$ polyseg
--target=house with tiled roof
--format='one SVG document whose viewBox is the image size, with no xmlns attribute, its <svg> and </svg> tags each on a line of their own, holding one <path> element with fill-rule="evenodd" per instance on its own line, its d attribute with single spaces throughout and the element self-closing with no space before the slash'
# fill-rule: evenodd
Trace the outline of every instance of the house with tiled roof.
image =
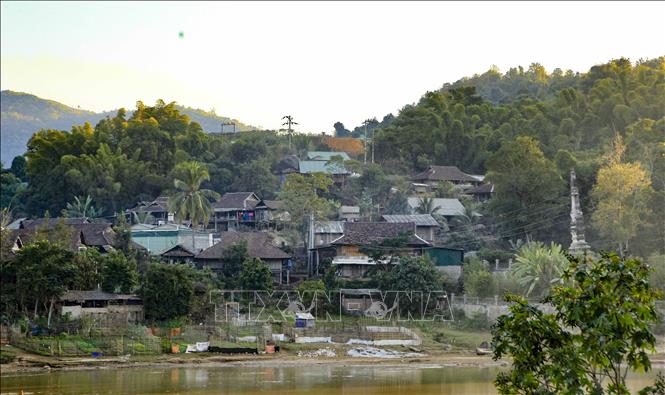
<svg viewBox="0 0 665 395">
<path fill-rule="evenodd" d="M 414 183 L 422 184 L 426 184 L 435 189 L 437 185 L 442 182 L 450 182 L 456 185 L 468 185 L 473 186 L 480 185 L 481 181 L 476 177 L 465 173 L 455 166 L 441 166 L 431 165 L 424 171 L 413 176 L 411 179 Z"/>
<path fill-rule="evenodd" d="M 224 252 L 230 247 L 242 243 L 246 243 L 247 252 L 250 257 L 260 259 L 270 267 L 275 281 L 281 284 L 284 280 L 284 273 L 287 267 L 288 262 L 292 256 L 274 245 L 268 233 L 264 232 L 223 232 L 220 241 L 196 255 L 195 260 L 197 267 L 202 268 L 207 267 L 215 271 L 221 271 L 224 264 Z"/>
<path fill-rule="evenodd" d="M 65 246 L 70 250 L 76 252 L 88 248 L 94 248 L 103 253 L 109 252 L 118 247 L 119 241 L 117 235 L 109 223 L 90 223 L 88 219 L 84 218 L 38 218 L 40 219 L 22 220 L 18 229 L 11 232 L 16 238 L 15 245 L 22 246 L 32 243 L 41 239 L 45 239 L 52 242 L 56 241 L 65 242 Z"/>
<path fill-rule="evenodd" d="M 340 277 L 356 279 L 364 278 L 371 268 L 383 262 L 377 262 L 367 254 L 367 248 L 380 248 L 384 242 L 401 239 L 404 245 L 394 250 L 396 254 L 418 256 L 422 254 L 425 249 L 432 245 L 417 235 L 415 223 L 365 222 L 343 222 L 343 235 L 330 243 L 336 250 L 335 256 L 332 263 Z"/>
<path fill-rule="evenodd" d="M 416 228 L 416 234 L 421 238 L 429 243 L 433 243 L 435 238 L 436 232 L 440 227 L 439 223 L 429 214 L 414 214 L 410 215 L 383 215 L 382 218 L 385 222 L 394 223 L 414 223 Z"/>
<path fill-rule="evenodd" d="M 226 231 L 236 229 L 241 225 L 254 226 L 256 222 L 256 214 L 255 209 L 257 205 L 261 200 L 254 192 L 227 192 L 217 201 L 212 203 L 214 214 L 210 222 L 216 231 Z"/>
</svg>

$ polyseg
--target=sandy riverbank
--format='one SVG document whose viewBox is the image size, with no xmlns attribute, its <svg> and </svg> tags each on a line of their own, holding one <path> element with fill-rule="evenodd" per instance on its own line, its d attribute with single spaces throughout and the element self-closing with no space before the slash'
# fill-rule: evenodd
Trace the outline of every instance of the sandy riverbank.
<svg viewBox="0 0 665 395">
<path fill-rule="evenodd" d="M 478 356 L 468 352 L 429 354 L 417 357 L 399 358 L 367 358 L 349 357 L 341 348 L 336 357 L 305 357 L 292 353 L 263 354 L 253 355 L 225 355 L 204 353 L 198 354 L 169 354 L 150 356 L 129 356 L 94 358 L 67 358 L 45 357 L 18 351 L 16 361 L 1 366 L 1 376 L 62 370 L 122 369 L 131 368 L 154 368 L 199 367 L 211 368 L 233 366 L 264 367 L 268 368 L 313 365 L 333 364 L 343 366 L 381 365 L 386 366 L 410 366 L 414 368 L 437 367 L 476 367 L 480 368 L 508 366 L 509 362 L 505 360 L 495 361 L 489 356 Z M 665 354 L 656 354 L 651 357 L 654 368 L 665 368 Z"/>
</svg>

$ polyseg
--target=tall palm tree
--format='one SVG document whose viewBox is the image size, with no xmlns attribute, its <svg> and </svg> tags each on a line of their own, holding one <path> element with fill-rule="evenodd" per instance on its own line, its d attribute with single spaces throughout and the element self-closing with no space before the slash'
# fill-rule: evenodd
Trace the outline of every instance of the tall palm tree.
<svg viewBox="0 0 665 395">
<path fill-rule="evenodd" d="M 183 162 L 176 166 L 175 173 L 179 178 L 174 178 L 174 185 L 177 190 L 175 194 L 169 197 L 168 203 L 169 211 L 173 212 L 176 220 L 180 223 L 187 219 L 191 221 L 192 239 L 192 248 L 195 248 L 194 228 L 200 224 L 207 225 L 213 212 L 213 208 L 209 199 L 219 200 L 220 195 L 212 190 L 205 189 L 201 189 L 201 184 L 210 179 L 208 171 L 203 164 L 196 162 Z"/>
</svg>

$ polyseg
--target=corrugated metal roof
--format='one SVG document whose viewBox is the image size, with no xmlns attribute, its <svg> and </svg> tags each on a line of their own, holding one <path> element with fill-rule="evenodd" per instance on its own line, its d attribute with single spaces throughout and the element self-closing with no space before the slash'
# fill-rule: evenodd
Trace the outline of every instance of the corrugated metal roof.
<svg viewBox="0 0 665 395">
<path fill-rule="evenodd" d="M 436 209 L 434 214 L 439 214 L 445 216 L 455 216 L 464 215 L 465 211 L 464 207 L 458 199 L 440 198 L 433 198 L 433 205 Z M 412 211 L 415 211 L 420 206 L 420 202 L 421 198 L 417 197 L 408 197 L 408 204 Z"/>
<path fill-rule="evenodd" d="M 349 174 L 350 172 L 343 167 L 336 164 L 331 164 L 325 161 L 307 160 L 309 161 L 299 161 L 299 172 L 302 174 L 316 173 L 337 174 Z"/>
<path fill-rule="evenodd" d="M 324 222 L 319 222 L 315 224 L 315 233 L 326 233 L 339 234 L 343 234 L 344 228 L 344 221 L 326 221 Z"/>
<path fill-rule="evenodd" d="M 346 152 L 324 151 L 307 151 L 307 159 L 311 160 L 324 161 L 329 161 L 332 157 L 337 156 L 341 156 L 343 160 L 350 160 L 349 156 Z"/>
<path fill-rule="evenodd" d="M 429 214 L 416 214 L 412 215 L 382 215 L 383 219 L 387 222 L 394 223 L 414 223 L 418 226 L 439 226 L 438 222 Z"/>
</svg>

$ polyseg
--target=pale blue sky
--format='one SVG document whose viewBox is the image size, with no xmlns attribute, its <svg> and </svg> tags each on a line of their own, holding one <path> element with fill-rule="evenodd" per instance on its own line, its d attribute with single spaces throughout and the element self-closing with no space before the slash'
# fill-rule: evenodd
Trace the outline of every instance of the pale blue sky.
<svg viewBox="0 0 665 395">
<path fill-rule="evenodd" d="M 395 2 L 267 3 L 225 3 L 125 2 L 17 3 L 1 2 L 1 89 L 24 91 L 71 105 L 98 111 L 132 106 L 137 99 L 150 104 L 159 98 L 205 109 L 215 108 L 217 113 L 269 128 L 278 128 L 283 114 L 293 114 L 303 132 L 331 132 L 333 123 L 341 120 L 349 128 L 372 116 L 379 118 L 417 100 L 426 91 L 496 65 L 505 72 L 509 67 L 539 62 L 550 71 L 556 67 L 584 72 L 591 66 L 623 55 L 634 60 L 665 55 L 663 27 L 665 3 L 522 3 L 399 3 Z"/>
</svg>

